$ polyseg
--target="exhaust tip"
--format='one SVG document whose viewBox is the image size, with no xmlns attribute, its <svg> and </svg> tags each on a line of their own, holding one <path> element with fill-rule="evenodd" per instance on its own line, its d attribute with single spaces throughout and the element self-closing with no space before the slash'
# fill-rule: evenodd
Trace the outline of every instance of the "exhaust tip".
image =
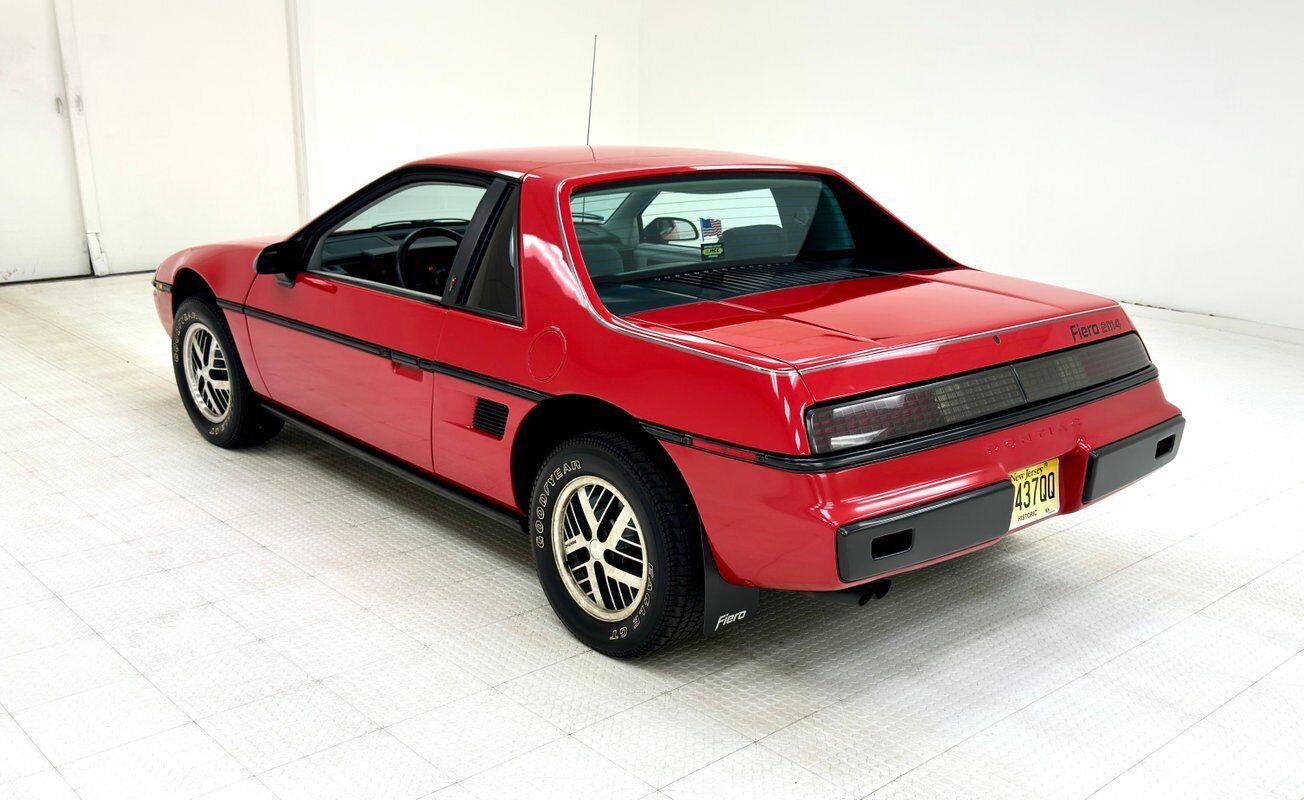
<svg viewBox="0 0 1304 800">
<path fill-rule="evenodd" d="M 863 606 L 872 600 L 881 599 L 886 596 L 891 586 L 891 581 L 887 579 L 879 579 L 862 585 L 837 591 L 817 592 L 808 592 L 814 597 L 831 602 L 859 607 Z"/>
</svg>

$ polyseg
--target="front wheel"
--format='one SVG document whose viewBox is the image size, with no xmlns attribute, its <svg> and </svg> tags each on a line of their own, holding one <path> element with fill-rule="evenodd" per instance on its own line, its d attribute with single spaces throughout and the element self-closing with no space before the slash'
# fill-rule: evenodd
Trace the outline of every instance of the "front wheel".
<svg viewBox="0 0 1304 800">
<path fill-rule="evenodd" d="M 172 352 L 175 376 L 183 404 L 197 430 L 211 443 L 221 447 L 240 447 L 261 444 L 279 432 L 283 422 L 265 411 L 247 380 L 228 326 L 220 311 L 200 298 L 189 298 L 180 305 L 174 319 L 172 335 Z"/>
<path fill-rule="evenodd" d="M 595 433 L 572 438 L 555 449 L 540 470 L 534 486 L 528 524 L 540 582 L 554 610 L 570 631 L 594 650 L 616 657 L 636 657 L 683 639 L 700 629 L 703 597 L 699 523 L 686 491 L 667 464 L 660 463 L 639 445 L 622 435 Z"/>
</svg>

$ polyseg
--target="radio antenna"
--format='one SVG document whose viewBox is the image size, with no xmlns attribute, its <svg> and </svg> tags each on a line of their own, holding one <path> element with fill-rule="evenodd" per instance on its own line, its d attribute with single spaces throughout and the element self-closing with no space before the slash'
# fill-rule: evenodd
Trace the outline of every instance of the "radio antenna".
<svg viewBox="0 0 1304 800">
<path fill-rule="evenodd" d="M 598 35 L 594 33 L 591 67 L 590 86 L 587 121 L 586 124 L 586 137 L 585 142 L 586 146 L 590 146 L 590 140 L 595 78 L 596 68 L 596 55 L 598 39 Z"/>
</svg>

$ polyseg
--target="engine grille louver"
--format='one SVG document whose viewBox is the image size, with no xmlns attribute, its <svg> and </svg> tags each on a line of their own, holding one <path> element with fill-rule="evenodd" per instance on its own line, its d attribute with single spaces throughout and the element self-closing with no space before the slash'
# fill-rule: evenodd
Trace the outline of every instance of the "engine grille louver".
<svg viewBox="0 0 1304 800">
<path fill-rule="evenodd" d="M 655 283 L 674 284 L 721 292 L 732 296 L 851 279 L 876 276 L 884 273 L 865 266 L 853 265 L 817 265 L 797 262 L 793 263 L 756 264 L 727 266 L 681 274 L 668 275 L 653 279 Z"/>
<path fill-rule="evenodd" d="M 500 439 L 504 436 L 507 422 L 509 409 L 506 405 L 483 398 L 478 398 L 473 412 L 472 427 L 475 429 Z"/>
</svg>

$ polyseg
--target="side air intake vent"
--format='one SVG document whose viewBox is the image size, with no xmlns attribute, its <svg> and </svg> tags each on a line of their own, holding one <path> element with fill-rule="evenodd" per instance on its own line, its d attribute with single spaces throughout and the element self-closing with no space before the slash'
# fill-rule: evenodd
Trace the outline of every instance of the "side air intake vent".
<svg viewBox="0 0 1304 800">
<path fill-rule="evenodd" d="M 474 410 L 472 424 L 473 428 L 500 439 L 504 437 L 508 415 L 508 409 L 506 405 L 478 397 Z"/>
<path fill-rule="evenodd" d="M 655 279 L 657 283 L 686 285 L 703 290 L 714 290 L 733 296 L 786 288 L 881 275 L 882 273 L 867 267 L 856 265 L 811 264 L 797 262 L 777 264 L 755 264 L 721 267 L 665 276 Z"/>
</svg>

